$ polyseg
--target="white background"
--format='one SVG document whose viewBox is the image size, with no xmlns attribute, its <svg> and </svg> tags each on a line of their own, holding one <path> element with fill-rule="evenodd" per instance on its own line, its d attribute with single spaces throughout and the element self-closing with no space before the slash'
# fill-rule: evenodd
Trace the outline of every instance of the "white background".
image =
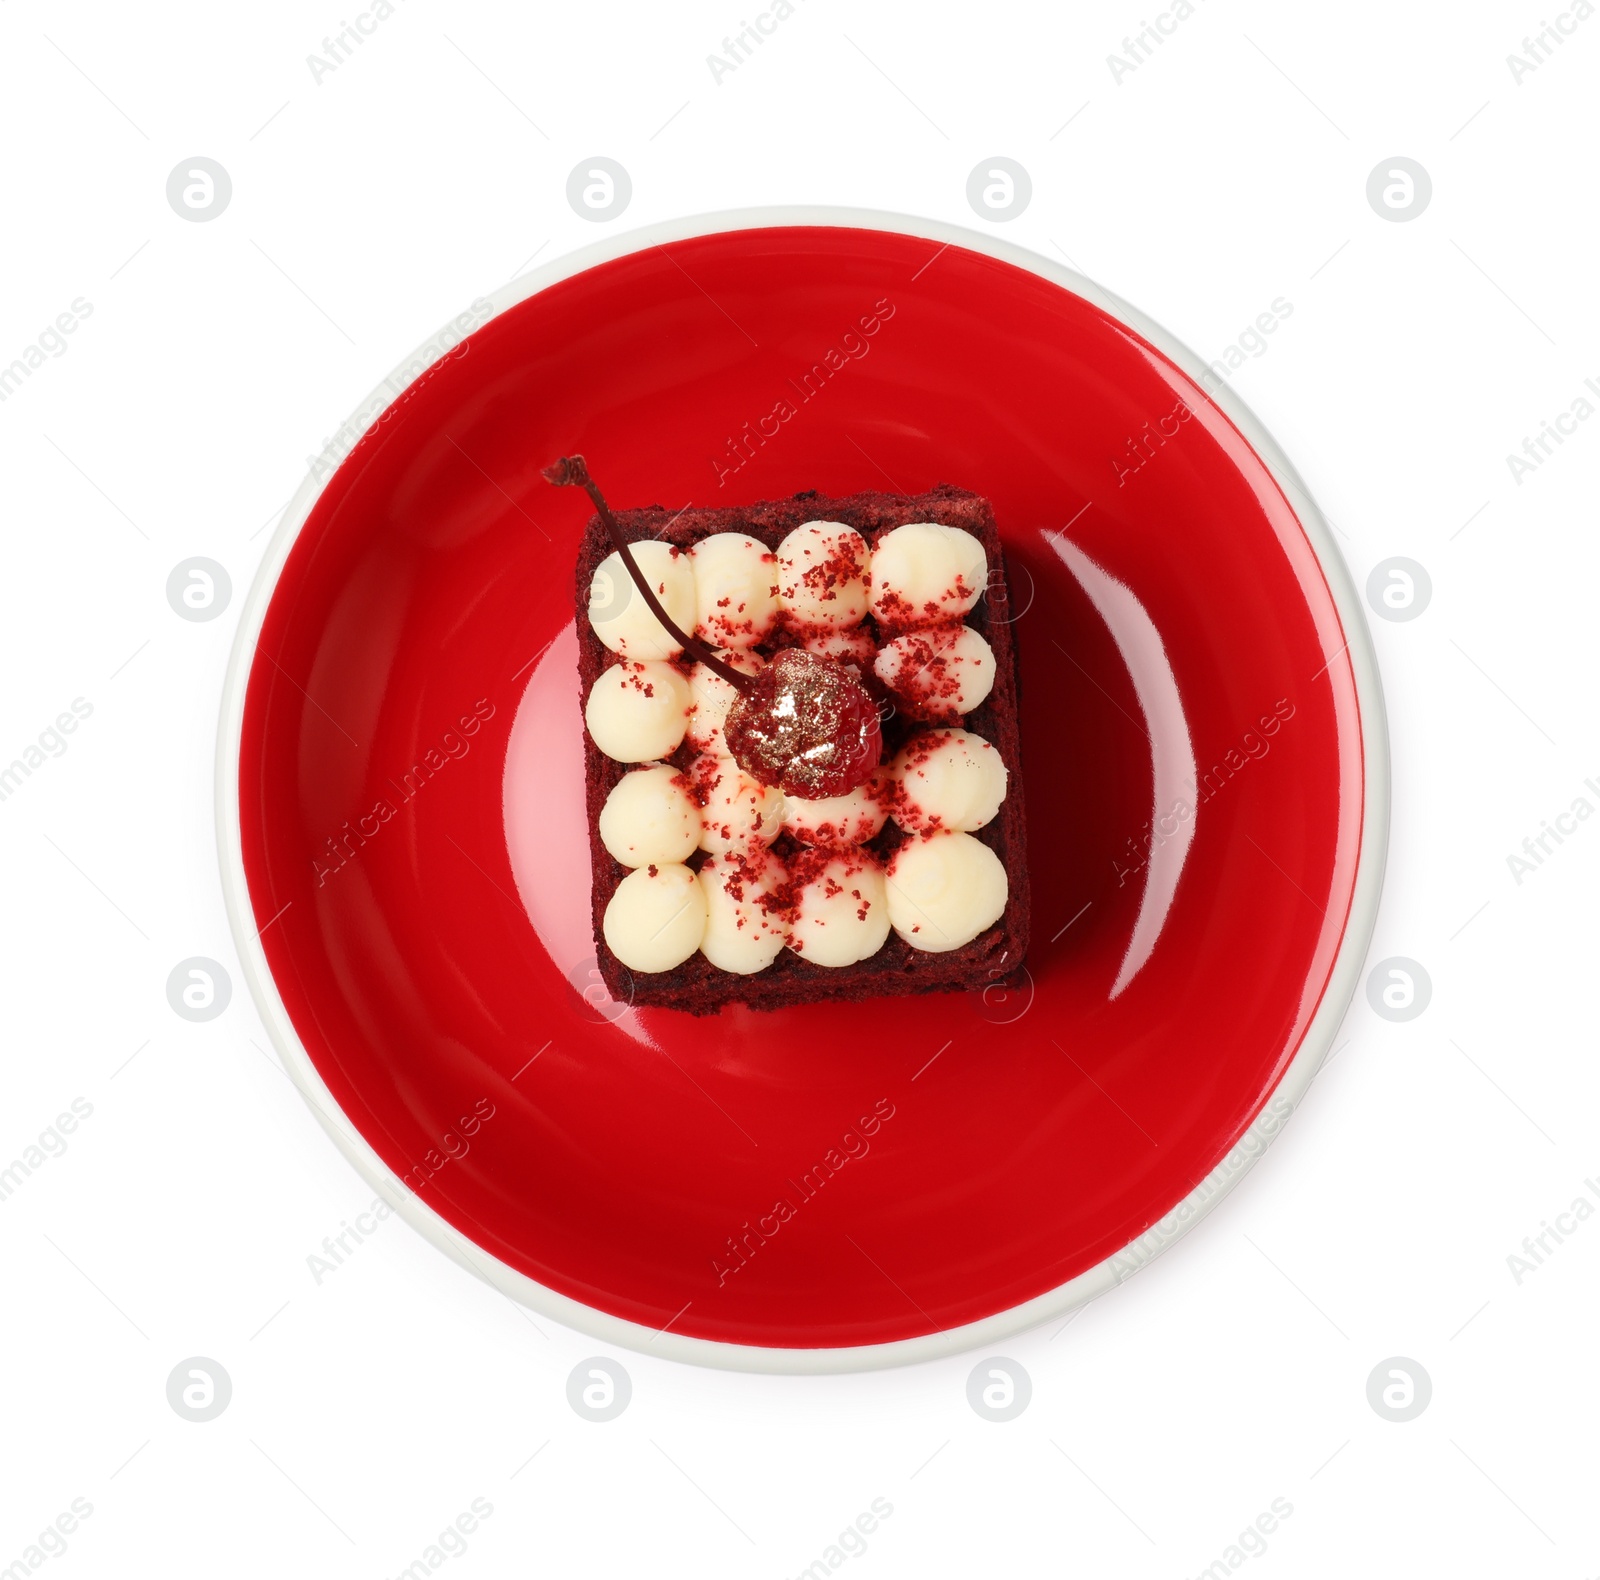
<svg viewBox="0 0 1600 1580">
<path fill-rule="evenodd" d="M 79 696 L 94 712 L 0 807 L 6 1031 L 0 1066 L 0 1167 L 19 1157 L 76 1097 L 94 1112 L 0 1204 L 0 1573 L 77 1497 L 94 1510 L 43 1568 L 55 1575 L 399 1575 L 477 1497 L 493 1507 L 448 1574 L 798 1575 L 877 1497 L 894 1507 L 847 1573 L 1195 1576 L 1279 1497 L 1293 1507 L 1246 1573 L 1588 1576 L 1600 1570 L 1595 1433 L 1600 1221 L 1587 1220 L 1519 1283 L 1506 1259 L 1600 1175 L 1592 996 L 1600 826 L 1588 821 L 1518 884 L 1506 858 L 1600 776 L 1593 689 L 1597 421 L 1518 483 L 1505 457 L 1600 378 L 1592 156 L 1600 18 L 1516 83 L 1505 58 L 1549 12 L 1518 4 L 1290 6 L 1207 0 L 1119 84 L 1106 59 L 1151 12 L 1130 5 L 885 7 L 807 0 L 719 84 L 705 58 L 761 3 L 546 8 L 401 0 L 354 57 L 315 82 L 306 58 L 362 2 L 78 7 L 9 0 L 0 10 L 1 367 L 82 296 L 93 312 L 0 406 L 0 763 L 20 754 Z M 576 1416 L 564 1383 L 596 1343 L 524 1314 L 392 1220 L 318 1286 L 306 1259 L 371 1197 L 283 1076 L 240 981 L 216 877 L 210 781 L 221 676 L 243 592 L 308 456 L 406 352 L 485 291 L 606 231 L 567 205 L 567 173 L 594 154 L 621 161 L 634 185 L 622 227 L 736 205 L 804 201 L 867 205 L 982 226 L 1078 266 L 1213 358 L 1280 295 L 1295 311 L 1235 379 L 1335 522 L 1357 583 L 1395 554 L 1428 568 L 1433 601 L 1411 622 L 1373 620 L 1390 706 L 1396 789 L 1391 863 L 1373 957 L 1411 956 L 1433 979 L 1427 1011 L 1392 1025 L 1357 996 L 1335 1055 L 1280 1141 L 1209 1221 L 1113 1296 L 1005 1347 L 1033 1378 L 1030 1408 L 996 1425 L 966 1403 L 973 1357 L 837 1380 L 729 1376 L 626 1353 L 633 1403 L 607 1425 Z M 167 1007 L 167 973 L 196 954 L 224 962 L 236 993 L 219 1019 L 191 1025 Z M 167 573 L 194 554 L 226 566 L 234 598 L 219 620 L 185 623 L 166 603 Z M 213 222 L 184 223 L 165 200 L 168 172 L 198 154 L 228 169 L 233 201 Z M 1366 201 L 1368 172 L 1398 154 L 1431 173 L 1433 201 L 1411 222 L 1386 223 Z M 1003 227 L 968 208 L 968 172 L 998 154 L 1029 170 L 1031 205 Z M 168 1407 L 168 1372 L 198 1354 L 228 1371 L 232 1403 L 203 1425 Z M 1402 1355 L 1433 1379 L 1427 1411 L 1397 1424 L 1368 1406 L 1368 1373 Z"/>
</svg>

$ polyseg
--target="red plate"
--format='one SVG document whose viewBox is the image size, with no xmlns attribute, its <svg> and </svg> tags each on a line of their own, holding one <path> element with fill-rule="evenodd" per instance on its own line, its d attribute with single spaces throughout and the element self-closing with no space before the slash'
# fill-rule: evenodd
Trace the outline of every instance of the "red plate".
<svg viewBox="0 0 1600 1580">
<path fill-rule="evenodd" d="M 1248 411 L 1157 327 L 1064 269 L 965 230 L 856 213 L 787 212 L 693 221 L 617 241 L 509 287 L 493 316 L 373 420 L 389 390 L 363 407 L 364 438 L 291 509 L 246 610 L 222 734 L 223 863 L 246 972 L 286 1061 L 360 1167 L 421 1227 L 522 1300 L 605 1339 L 720 1365 L 815 1370 L 913 1359 L 991 1340 L 1086 1300 L 1156 1253 L 1222 1194 L 1277 1129 L 1328 1047 L 1371 933 L 1387 812 L 1381 704 L 1359 604 L 1320 518 Z M 1024 989 L 696 1018 L 610 1005 L 593 979 L 571 567 L 586 500 L 542 483 L 539 466 L 580 450 L 617 504 L 729 504 L 789 494 L 958 484 L 991 497 L 1008 550 L 1019 651 L 1035 938 Z"/>
</svg>

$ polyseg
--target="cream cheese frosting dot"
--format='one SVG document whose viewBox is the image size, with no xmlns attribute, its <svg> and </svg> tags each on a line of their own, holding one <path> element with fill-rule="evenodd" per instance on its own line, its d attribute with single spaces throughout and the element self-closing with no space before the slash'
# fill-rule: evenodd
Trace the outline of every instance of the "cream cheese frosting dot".
<svg viewBox="0 0 1600 1580">
<path fill-rule="evenodd" d="M 748 649 L 769 637 L 777 618 L 777 556 L 760 541 L 739 533 L 718 533 L 700 540 L 689 552 L 693 565 L 696 604 L 695 632 L 716 647 Z"/>
<path fill-rule="evenodd" d="M 884 627 L 900 631 L 961 620 L 975 605 L 987 584 L 987 560 L 981 541 L 961 528 L 928 522 L 904 524 L 880 536 L 872 551 L 872 612 Z"/>
<path fill-rule="evenodd" d="M 635 972 L 654 973 L 670 970 L 681 964 L 699 949 L 708 922 L 705 894 L 694 872 L 678 862 L 634 869 L 621 881 L 606 908 L 601 927 L 606 944 L 624 965 Z"/>
<path fill-rule="evenodd" d="M 770 845 L 783 828 L 785 797 L 778 788 L 761 784 L 743 770 L 731 756 L 716 756 L 706 753 L 697 757 L 686 772 L 691 792 L 700 809 L 699 847 L 710 852 L 746 851 Z"/>
<path fill-rule="evenodd" d="M 853 850 L 832 856 L 796 893 L 789 945 L 805 960 L 818 965 L 836 968 L 853 964 L 878 952 L 887 938 L 890 926 L 883 869 L 876 856 L 866 850 Z"/>
<path fill-rule="evenodd" d="M 788 623 L 795 627 L 837 628 L 858 625 L 869 607 L 870 551 L 862 534 L 844 523 L 813 521 L 794 528 L 782 541 L 777 549 L 779 601 Z"/>
<path fill-rule="evenodd" d="M 784 863 L 774 852 L 763 850 L 753 853 L 725 853 L 711 856 L 701 865 L 698 880 L 704 892 L 708 919 L 699 950 L 714 967 L 747 976 L 769 967 L 788 942 L 789 931 L 786 917 L 775 901 L 785 877 Z"/>
<path fill-rule="evenodd" d="M 875 837 L 884 826 L 892 784 L 888 771 L 880 768 L 866 783 L 840 796 L 812 799 L 789 796 L 785 799 L 784 824 L 789 833 L 806 845 L 832 848 L 861 844 Z"/>
<path fill-rule="evenodd" d="M 975 709 L 988 697 L 995 679 L 995 658 L 986 638 L 969 626 L 909 633 L 895 638 L 881 649 L 874 664 L 874 673 L 894 695 L 898 704 L 912 717 L 933 722 L 950 721 Z"/>
<path fill-rule="evenodd" d="M 602 844 L 615 859 L 629 868 L 682 862 L 697 848 L 700 834 L 700 811 L 691 797 L 684 774 L 671 766 L 659 764 L 627 772 L 613 787 L 599 815 L 598 825 Z"/>
<path fill-rule="evenodd" d="M 871 668 L 879 648 L 871 631 L 863 625 L 843 628 L 809 628 L 804 631 L 799 644 L 807 651 L 836 660 L 848 666 L 853 666 L 859 675 L 867 673 Z"/>
<path fill-rule="evenodd" d="M 613 552 L 597 566 L 590 583 L 588 615 L 596 636 L 609 650 L 636 659 L 657 660 L 675 657 L 683 648 L 656 618 L 634 582 L 619 553 Z M 671 619 L 684 629 L 691 628 L 696 616 L 696 585 L 691 556 L 657 539 L 645 539 L 629 544 L 632 555 Z"/>
<path fill-rule="evenodd" d="M 973 831 L 986 825 L 996 816 L 1007 791 L 1008 771 L 998 749 L 978 735 L 962 729 L 932 729 L 912 736 L 890 764 L 895 786 L 894 818 L 908 832 L 928 834 L 938 830 Z"/>
<path fill-rule="evenodd" d="M 696 662 L 690 670 L 689 683 L 693 701 L 686 732 L 689 743 L 698 751 L 727 756 L 724 728 L 728 711 L 738 694 L 733 685 L 702 662 Z M 718 656 L 737 670 L 753 675 L 759 672 L 765 662 L 758 653 L 722 649 Z"/>
<path fill-rule="evenodd" d="M 692 701 L 689 683 L 679 670 L 665 662 L 624 660 L 602 672 L 594 682 L 585 705 L 585 721 L 592 739 L 602 752 L 617 761 L 627 763 L 652 762 L 669 756 L 683 740 Z"/>
<path fill-rule="evenodd" d="M 886 887 L 889 918 L 897 935 L 914 948 L 930 952 L 944 952 L 962 947 L 998 921 L 1004 911 L 1009 893 L 1006 869 L 992 850 L 968 833 L 956 831 L 910 841 L 897 850 L 889 865 Z"/>
</svg>

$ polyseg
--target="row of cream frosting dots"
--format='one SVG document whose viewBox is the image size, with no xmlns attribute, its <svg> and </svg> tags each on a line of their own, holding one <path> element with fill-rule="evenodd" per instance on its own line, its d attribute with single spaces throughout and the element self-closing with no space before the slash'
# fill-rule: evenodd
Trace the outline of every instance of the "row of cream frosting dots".
<svg viewBox="0 0 1600 1580">
<path fill-rule="evenodd" d="M 608 947 L 628 969 L 646 974 L 672 970 L 698 952 L 720 970 L 746 975 L 766 969 L 787 946 L 805 960 L 823 967 L 845 967 L 876 954 L 892 931 L 915 949 L 936 953 L 960 948 L 1001 919 L 1008 898 L 1008 878 L 1003 864 L 988 846 L 964 831 L 945 831 L 905 843 L 885 863 L 869 850 L 854 848 L 806 852 L 806 882 L 792 886 L 787 865 L 771 850 L 731 851 L 709 857 L 697 872 L 681 862 L 648 865 L 627 873 L 603 913 L 602 930 Z"/>
<path fill-rule="evenodd" d="M 752 674 L 765 663 L 754 647 L 773 638 L 781 620 L 806 648 L 872 670 L 911 717 L 951 723 L 983 702 L 993 685 L 995 659 L 985 638 L 962 622 L 987 585 L 982 543 L 963 530 L 933 523 L 910 523 L 884 534 L 874 552 L 856 530 L 842 523 L 809 522 L 791 531 L 775 553 L 751 537 L 735 533 L 714 534 L 687 551 L 650 539 L 629 546 L 671 619 L 718 646 L 725 661 Z M 723 726 L 735 694 L 730 682 L 697 662 L 687 674 L 669 661 L 683 650 L 636 592 L 617 552 L 597 566 L 590 587 L 589 619 L 599 640 L 620 659 L 595 680 L 584 706 L 590 736 L 604 754 L 624 763 L 651 762 L 674 753 L 685 738 L 697 751 L 726 756 Z M 886 640 L 880 648 L 863 623 L 870 612 Z"/>
</svg>

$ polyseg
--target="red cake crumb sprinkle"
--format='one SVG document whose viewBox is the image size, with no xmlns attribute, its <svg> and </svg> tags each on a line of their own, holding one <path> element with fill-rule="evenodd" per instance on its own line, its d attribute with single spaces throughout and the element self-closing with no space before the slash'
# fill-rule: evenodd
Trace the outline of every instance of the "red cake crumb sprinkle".
<svg viewBox="0 0 1600 1580">
<path fill-rule="evenodd" d="M 925 600 L 920 608 L 895 589 L 888 587 L 875 588 L 873 613 L 885 635 L 891 637 L 906 634 L 916 630 L 958 630 L 967 617 L 961 612 L 977 595 L 958 572 L 952 584 L 937 597 Z"/>
<path fill-rule="evenodd" d="M 959 621 L 953 626 L 904 634 L 899 640 L 901 645 L 894 650 L 900 663 L 884 683 L 898 704 L 912 718 L 930 722 L 952 721 L 959 718 L 963 679 L 959 672 L 964 663 L 970 667 L 975 661 L 953 651 L 961 629 Z"/>
<path fill-rule="evenodd" d="M 915 611 L 914 607 L 899 593 L 891 588 L 882 588 L 875 593 L 874 612 L 883 626 L 897 628 L 911 624 Z"/>
<path fill-rule="evenodd" d="M 925 612 L 930 620 L 942 618 L 953 609 L 960 608 L 975 600 L 981 590 L 969 588 L 959 572 L 952 586 L 946 589 L 939 599 L 927 601 Z"/>
<path fill-rule="evenodd" d="M 904 830 L 920 835 L 925 841 L 942 830 L 944 820 L 939 814 L 924 814 L 916 804 L 915 787 L 908 785 L 908 780 L 925 779 L 924 768 L 935 752 L 949 742 L 953 734 L 951 730 L 932 729 L 920 732 L 903 746 L 899 756 L 900 778 L 893 788 L 893 800 L 889 812 Z"/>
<path fill-rule="evenodd" d="M 623 659 L 615 666 L 623 671 L 622 684 L 638 691 L 647 698 L 654 698 L 654 684 L 644 678 L 646 673 L 643 662 Z"/>
<path fill-rule="evenodd" d="M 789 858 L 783 878 L 771 895 L 757 900 L 763 907 L 792 921 L 797 912 L 801 891 L 824 879 L 823 893 L 829 898 L 846 891 L 834 874 L 839 871 L 845 879 L 867 870 L 882 868 L 883 863 L 876 853 L 864 847 L 851 847 L 845 850 L 802 847 Z M 858 914 L 863 920 L 871 902 L 862 901 L 863 908 Z M 861 900 L 859 890 L 851 889 L 852 897 Z M 794 940 L 793 947 L 801 948 L 801 940 Z"/>
<path fill-rule="evenodd" d="M 734 645 L 731 639 L 741 636 L 748 638 L 765 638 L 769 633 L 767 629 L 758 630 L 756 619 L 746 614 L 747 604 L 741 600 L 735 607 L 731 594 L 717 599 L 715 607 L 718 612 L 707 617 L 698 628 L 700 634 L 724 646 Z M 775 565 L 778 557 L 770 549 L 761 554 L 762 563 Z M 777 598 L 778 588 L 775 582 L 768 587 L 770 596 Z"/>
<path fill-rule="evenodd" d="M 870 671 L 879 649 L 871 631 L 864 625 L 846 628 L 815 626 L 795 626 L 783 633 L 781 645 L 798 646 L 808 651 L 854 667 L 862 675 Z"/>
<path fill-rule="evenodd" d="M 867 580 L 867 565 L 862 556 L 862 546 L 857 538 L 844 534 L 833 543 L 826 557 L 814 564 L 807 565 L 790 591 L 791 598 L 801 585 L 821 602 L 832 602 L 838 599 L 840 587 Z M 810 549 L 804 551 L 809 559 Z"/>
<path fill-rule="evenodd" d="M 719 853 L 711 859 L 714 870 L 721 875 L 724 891 L 737 903 L 748 903 L 762 913 L 761 930 L 770 930 L 772 918 L 783 917 L 790 903 L 788 872 L 782 858 L 770 849 L 766 847 L 742 851 L 736 850 Z M 747 918 L 740 916 L 735 925 L 742 928 Z"/>
<path fill-rule="evenodd" d="M 793 831 L 797 840 L 808 846 L 833 849 L 853 847 L 872 839 L 881 828 L 884 818 L 893 813 L 898 803 L 897 785 L 887 769 L 880 767 L 856 789 L 869 805 L 850 811 L 837 820 L 823 820 L 814 824 L 797 823 Z"/>
<path fill-rule="evenodd" d="M 718 759 L 712 754 L 706 753 L 694 759 L 688 770 L 681 775 L 691 800 L 703 811 L 708 805 L 712 794 L 721 781 L 722 773 L 718 765 Z"/>
</svg>

